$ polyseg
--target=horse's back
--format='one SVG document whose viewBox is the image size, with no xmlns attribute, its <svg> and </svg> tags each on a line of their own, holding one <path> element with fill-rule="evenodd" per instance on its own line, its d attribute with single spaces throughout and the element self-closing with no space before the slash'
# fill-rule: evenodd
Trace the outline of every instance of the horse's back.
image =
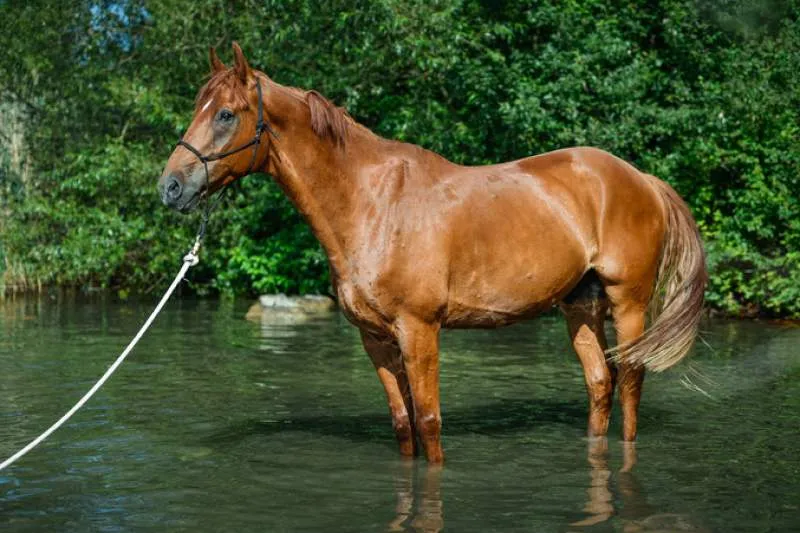
<svg viewBox="0 0 800 533">
<path fill-rule="evenodd" d="M 458 214 L 452 217 L 450 256 L 449 312 L 451 324 L 474 326 L 481 316 L 488 325 L 513 321 L 548 308 L 569 292 L 588 270 L 595 269 L 603 276 L 620 278 L 636 268 L 649 272 L 656 268 L 664 229 L 663 213 L 658 194 L 649 177 L 615 156 L 594 148 L 572 148 L 552 152 L 504 164 L 470 168 L 459 178 L 465 189 Z"/>
</svg>

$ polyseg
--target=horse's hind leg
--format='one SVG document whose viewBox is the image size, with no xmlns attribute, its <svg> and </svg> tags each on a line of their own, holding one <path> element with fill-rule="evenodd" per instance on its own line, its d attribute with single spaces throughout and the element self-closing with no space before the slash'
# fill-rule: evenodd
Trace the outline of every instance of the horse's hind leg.
<svg viewBox="0 0 800 533">
<path fill-rule="evenodd" d="M 617 345 L 623 345 L 636 339 L 643 334 L 645 327 L 647 300 L 647 295 L 643 295 L 637 287 L 627 287 L 623 285 L 606 287 L 611 304 L 612 314 L 617 335 Z M 628 441 L 635 440 L 637 433 L 638 409 L 641 397 L 645 371 L 644 366 L 634 366 L 621 361 L 619 365 L 619 394 L 623 415 L 623 440 Z"/>
<path fill-rule="evenodd" d="M 590 272 L 561 303 L 561 308 L 565 315 L 572 344 L 583 366 L 586 386 L 589 399 L 589 408 L 588 431 L 589 436 L 603 436 L 607 434 L 616 374 L 616 368 L 607 361 L 605 353 L 607 346 L 604 330 L 604 322 L 608 304 L 602 286 L 594 273 Z"/>
<path fill-rule="evenodd" d="M 416 439 L 413 421 L 414 417 L 413 404 L 409 384 L 398 345 L 391 338 L 379 338 L 368 332 L 361 330 L 362 342 L 374 365 L 385 390 L 391 413 L 394 429 L 400 448 L 401 455 L 412 456 L 416 454 Z"/>
</svg>

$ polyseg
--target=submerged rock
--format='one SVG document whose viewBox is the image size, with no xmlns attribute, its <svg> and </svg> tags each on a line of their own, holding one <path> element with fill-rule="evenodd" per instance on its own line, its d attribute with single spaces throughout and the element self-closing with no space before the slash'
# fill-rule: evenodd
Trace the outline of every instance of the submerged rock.
<svg viewBox="0 0 800 533">
<path fill-rule="evenodd" d="M 272 295 L 263 295 L 259 297 L 259 301 L 251 306 L 245 317 L 252 320 L 293 319 L 303 319 L 311 315 L 335 311 L 337 304 L 329 297 L 320 295 L 290 296 L 283 294 L 276 294 Z"/>
</svg>

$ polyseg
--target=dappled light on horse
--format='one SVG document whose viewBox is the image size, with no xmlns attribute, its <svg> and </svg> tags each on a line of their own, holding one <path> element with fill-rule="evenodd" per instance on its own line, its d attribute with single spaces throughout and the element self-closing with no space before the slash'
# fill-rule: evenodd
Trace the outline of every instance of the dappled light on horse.
<svg viewBox="0 0 800 533">
<path fill-rule="evenodd" d="M 443 461 L 439 396 L 439 333 L 441 328 L 497 327 L 530 318 L 558 304 L 566 316 L 570 338 L 583 367 L 589 400 L 589 435 L 601 436 L 607 433 L 613 391 L 618 388 L 624 418 L 623 437 L 628 442 L 637 436 L 637 415 L 645 369 L 663 370 L 679 362 L 690 350 L 701 314 L 706 276 L 702 243 L 688 208 L 669 185 L 596 148 L 569 148 L 499 165 L 463 167 L 418 146 L 379 138 L 316 92 L 284 87 L 249 66 L 240 48 L 234 43 L 235 66 L 227 68 L 211 50 L 212 77 L 199 92 L 192 124 L 168 161 L 159 183 L 167 205 L 185 211 L 195 208 L 202 197 L 253 171 L 270 173 L 307 221 L 329 258 L 332 283 L 343 313 L 361 332 L 363 342 L 384 387 L 402 454 L 415 455 L 421 443 L 429 462 Z M 262 119 L 275 130 L 267 142 L 253 143 L 253 151 L 238 150 L 255 132 Z M 618 348 L 609 350 L 603 326 L 608 310 L 613 318 Z M 225 154 L 223 158 L 203 160 L 203 154 Z"/>
</svg>

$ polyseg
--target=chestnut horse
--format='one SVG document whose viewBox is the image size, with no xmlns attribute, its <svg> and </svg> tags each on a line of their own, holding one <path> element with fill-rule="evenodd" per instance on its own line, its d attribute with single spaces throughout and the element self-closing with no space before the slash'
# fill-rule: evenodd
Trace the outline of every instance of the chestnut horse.
<svg viewBox="0 0 800 533">
<path fill-rule="evenodd" d="M 588 435 L 601 437 L 607 433 L 613 390 L 618 384 L 623 416 L 623 439 L 631 442 L 637 435 L 637 415 L 645 369 L 664 370 L 685 357 L 695 338 L 702 309 L 706 275 L 703 246 L 689 209 L 668 184 L 599 149 L 583 147 L 564 149 L 507 163 L 477 167 L 459 166 L 422 147 L 380 138 L 316 92 L 283 86 L 249 66 L 239 46 L 234 42 L 235 65 L 228 69 L 211 49 L 212 76 L 197 96 L 193 120 L 179 146 L 171 154 L 158 185 L 167 206 L 186 212 L 224 186 L 254 171 L 270 174 L 308 222 L 328 256 L 333 286 L 343 313 L 356 326 L 385 390 L 402 455 L 417 453 L 417 433 L 430 463 L 442 462 L 438 353 L 440 328 L 492 328 L 528 319 L 558 304 L 565 315 L 572 343 L 584 370 L 589 402 Z M 603 325 L 610 308 L 618 346 L 609 351 Z"/>
</svg>

